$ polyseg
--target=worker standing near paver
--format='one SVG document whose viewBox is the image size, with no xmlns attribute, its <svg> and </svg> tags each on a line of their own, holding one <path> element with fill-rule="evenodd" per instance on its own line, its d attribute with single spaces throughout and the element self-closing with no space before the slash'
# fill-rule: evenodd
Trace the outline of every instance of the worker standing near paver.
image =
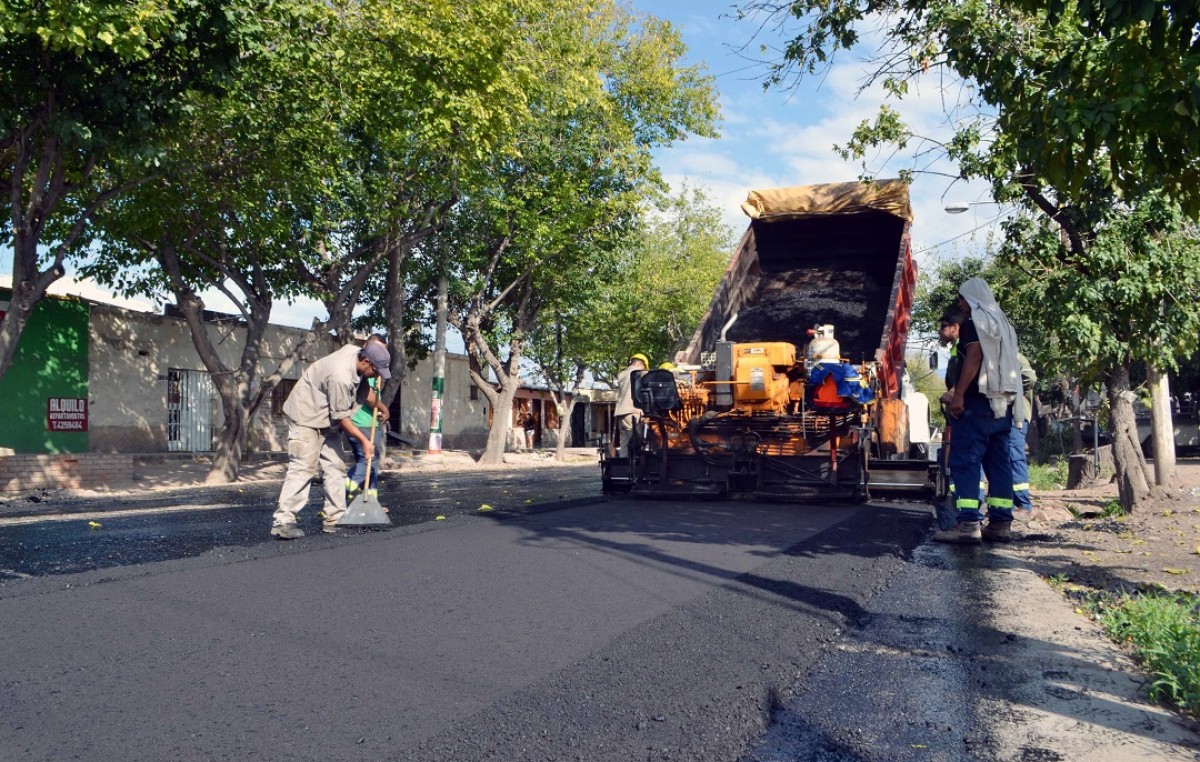
<svg viewBox="0 0 1200 762">
<path fill-rule="evenodd" d="M 617 376 L 618 397 L 614 413 L 616 417 L 620 441 L 618 452 L 618 457 L 629 457 L 629 447 L 636 426 L 641 416 L 641 411 L 633 404 L 632 389 L 632 373 L 639 371 L 645 371 L 649 366 L 649 359 L 643 353 L 634 353 L 629 359 L 629 365 Z"/>
<path fill-rule="evenodd" d="M 1014 414 L 1024 416 L 1016 335 L 985 281 L 972 277 L 959 290 L 959 306 L 965 316 L 959 335 L 959 349 L 962 364 L 949 407 L 953 422 L 953 434 L 949 465 L 956 489 L 957 522 L 955 527 L 935 533 L 934 539 L 941 542 L 978 544 L 985 535 L 994 540 L 1011 526 L 1013 502 L 1013 473 L 1009 447 Z M 981 532 L 982 517 L 978 492 L 978 475 L 981 465 L 988 480 L 988 529 Z"/>
<path fill-rule="evenodd" d="M 356 393 L 362 378 L 390 379 L 390 353 L 379 342 L 369 342 L 364 348 L 348 345 L 317 361 L 304 371 L 282 408 L 289 419 L 288 448 L 289 464 L 273 519 L 271 534 L 283 541 L 303 537 L 304 533 L 297 525 L 297 514 L 307 502 L 309 484 L 319 470 L 323 477 L 325 494 L 323 532 L 337 532 L 336 523 L 346 511 L 346 465 L 340 449 L 340 436 L 344 433 L 359 440 L 367 456 L 373 455 L 375 445 L 351 420 L 357 406 Z"/>
</svg>

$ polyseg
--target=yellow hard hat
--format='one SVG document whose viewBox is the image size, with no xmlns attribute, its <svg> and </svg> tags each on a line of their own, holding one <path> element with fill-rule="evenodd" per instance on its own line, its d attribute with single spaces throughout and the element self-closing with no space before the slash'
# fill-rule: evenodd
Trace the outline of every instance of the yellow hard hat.
<svg viewBox="0 0 1200 762">
<path fill-rule="evenodd" d="M 631 355 L 629 358 L 631 362 L 635 360 L 641 361 L 645 367 L 649 368 L 649 361 L 648 357 L 644 354 L 640 353 L 636 353 Z"/>
<path fill-rule="evenodd" d="M 659 369 L 673 371 L 675 367 L 674 364 L 668 361 L 665 361 L 659 365 Z"/>
</svg>

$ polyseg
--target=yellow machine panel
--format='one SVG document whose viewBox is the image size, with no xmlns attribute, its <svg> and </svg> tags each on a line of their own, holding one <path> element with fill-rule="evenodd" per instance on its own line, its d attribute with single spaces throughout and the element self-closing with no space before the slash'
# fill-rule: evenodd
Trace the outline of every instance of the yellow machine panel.
<svg viewBox="0 0 1200 762">
<path fill-rule="evenodd" d="M 781 413 L 786 411 L 790 403 L 790 382 L 786 374 L 796 363 L 796 347 L 790 343 L 774 342 L 770 343 L 738 344 L 734 349 L 735 408 L 747 412 L 767 411 Z"/>
<path fill-rule="evenodd" d="M 797 351 L 795 345 L 787 342 L 767 342 L 763 343 L 738 343 L 734 349 L 734 356 L 739 364 L 744 359 L 764 357 L 769 365 L 784 369 L 791 368 L 796 362 Z"/>
</svg>

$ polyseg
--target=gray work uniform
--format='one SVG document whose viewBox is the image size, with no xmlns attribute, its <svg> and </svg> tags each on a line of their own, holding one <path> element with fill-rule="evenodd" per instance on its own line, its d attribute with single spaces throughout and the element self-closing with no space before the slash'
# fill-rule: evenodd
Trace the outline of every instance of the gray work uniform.
<svg viewBox="0 0 1200 762">
<path fill-rule="evenodd" d="M 351 417 L 357 408 L 356 393 L 360 380 L 357 370 L 358 346 L 348 345 L 314 363 L 303 373 L 282 407 L 289 420 L 288 443 L 288 468 L 273 518 L 273 526 L 295 524 L 297 514 L 308 501 L 309 484 L 319 471 L 324 477 L 325 500 L 323 509 L 327 526 L 335 524 L 346 511 L 345 481 L 347 469 L 340 447 L 342 432 L 340 421 Z"/>
<path fill-rule="evenodd" d="M 620 442 L 617 453 L 619 457 L 628 457 L 630 444 L 634 430 L 641 417 L 641 410 L 633 404 L 632 389 L 632 374 L 635 370 L 631 364 L 617 376 L 618 392 L 614 415 L 616 419 Z"/>
</svg>

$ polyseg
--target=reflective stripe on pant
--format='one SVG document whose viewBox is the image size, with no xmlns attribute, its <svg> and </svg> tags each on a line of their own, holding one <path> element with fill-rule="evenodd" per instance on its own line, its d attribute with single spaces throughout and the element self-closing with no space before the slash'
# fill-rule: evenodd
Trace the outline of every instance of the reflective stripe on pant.
<svg viewBox="0 0 1200 762">
<path fill-rule="evenodd" d="M 1012 521 L 1013 493 L 1012 465 L 1009 450 L 1012 425 L 1011 411 L 1001 418 L 994 418 L 988 399 L 972 398 L 967 401 L 962 415 L 954 420 L 949 466 L 958 497 L 956 501 L 959 521 L 982 521 L 979 474 L 981 466 L 988 482 L 989 494 L 987 501 L 989 517 L 994 521 Z"/>
<path fill-rule="evenodd" d="M 288 444 L 288 469 L 281 490 L 276 511 L 273 516 L 273 526 L 296 523 L 297 513 L 308 503 L 309 484 L 319 471 L 323 476 L 325 499 L 323 508 L 326 524 L 336 523 L 346 511 L 345 481 L 346 477 L 346 465 L 340 449 L 341 427 L 324 431 L 289 423 Z"/>
<path fill-rule="evenodd" d="M 1032 504 L 1029 492 L 1029 472 L 1026 454 L 1026 439 L 1030 423 L 1026 423 L 1024 428 L 1018 428 L 1014 425 L 1011 429 L 1009 443 L 1010 457 L 1012 464 L 1012 472 L 1014 496 L 1013 501 L 1015 507 L 1027 511 L 1032 510 Z"/>
</svg>

